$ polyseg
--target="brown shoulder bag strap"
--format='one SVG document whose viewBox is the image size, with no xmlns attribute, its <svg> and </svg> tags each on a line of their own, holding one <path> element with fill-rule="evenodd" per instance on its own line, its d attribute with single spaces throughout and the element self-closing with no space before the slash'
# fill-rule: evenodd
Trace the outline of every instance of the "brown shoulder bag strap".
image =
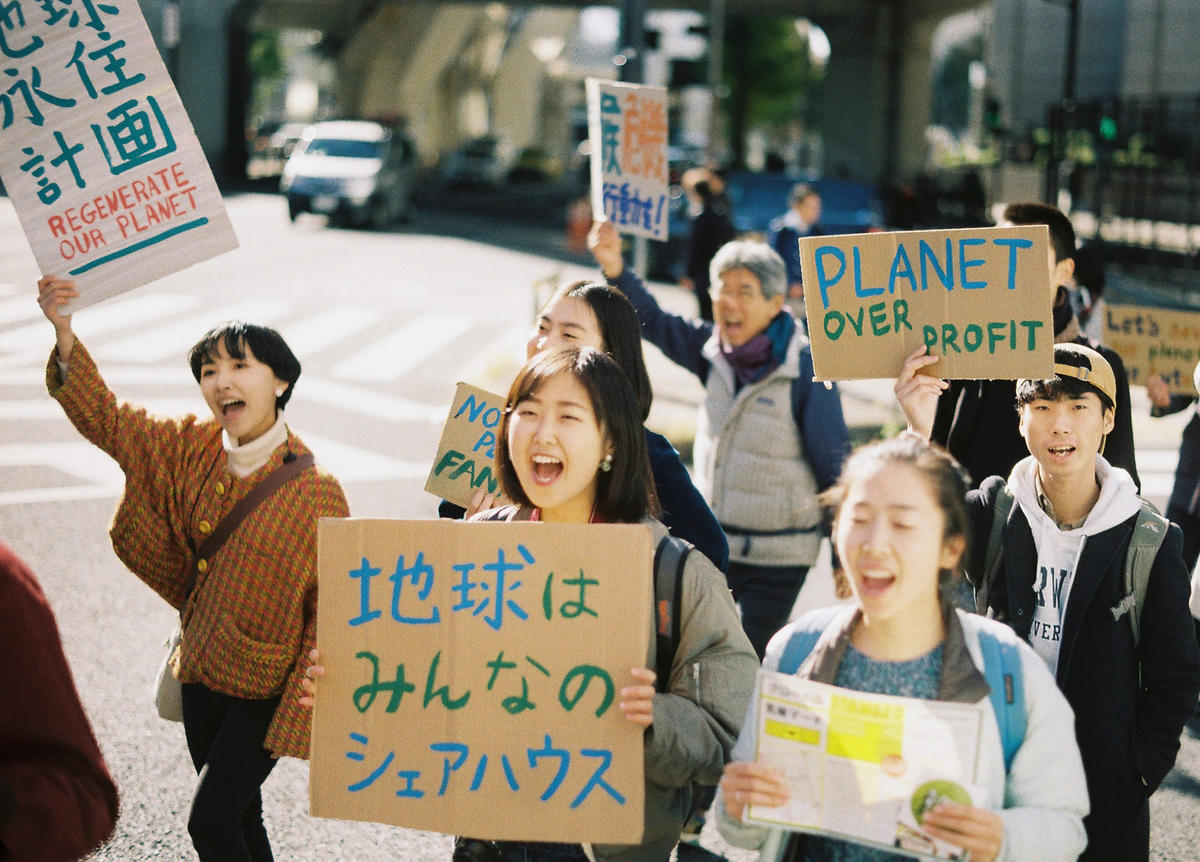
<svg viewBox="0 0 1200 862">
<path fill-rule="evenodd" d="M 199 547 L 196 553 L 196 565 L 211 558 L 219 550 L 234 531 L 249 514 L 281 487 L 314 464 L 314 456 L 310 453 L 299 456 L 275 469 L 234 506 Z"/>
</svg>

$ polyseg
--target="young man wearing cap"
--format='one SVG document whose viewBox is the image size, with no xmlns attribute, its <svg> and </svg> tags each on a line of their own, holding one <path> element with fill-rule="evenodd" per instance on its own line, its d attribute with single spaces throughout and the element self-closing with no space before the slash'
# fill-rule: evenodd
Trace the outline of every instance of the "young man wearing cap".
<svg viewBox="0 0 1200 862">
<path fill-rule="evenodd" d="M 1112 367 L 1097 351 L 1079 344 L 1057 344 L 1054 349 L 1054 378 L 1017 381 L 1016 400 L 1020 431 L 1030 455 L 1015 465 L 1007 479 L 993 475 L 967 496 L 971 525 L 968 577 L 977 587 L 985 576 L 987 549 L 998 499 L 1007 491 L 1014 503 L 1003 527 L 1002 556 L 986 591 L 987 612 L 1008 623 L 1046 661 L 1076 714 L 1076 733 L 1087 776 L 1092 811 L 1085 820 L 1089 841 L 1083 860 L 1147 860 L 1149 851 L 1149 798 L 1175 762 L 1181 732 L 1200 691 L 1200 654 L 1188 608 L 1189 576 L 1181 555 L 1182 537 L 1178 526 L 1170 525 L 1154 559 L 1143 606 L 1131 611 L 1124 584 L 1126 553 L 1142 503 L 1126 470 L 1111 466 L 1102 454 L 1106 436 L 1113 428 L 1117 386 Z M 920 349 L 908 358 L 894 388 L 913 431 L 927 436 L 935 406 L 946 382 L 915 372 L 937 360 Z M 1140 641 L 1136 646 L 1131 623 L 1134 612 L 1140 613 Z"/>
<path fill-rule="evenodd" d="M 994 474 L 1006 475 L 1027 453 L 1012 410 L 1014 385 L 1012 380 L 954 380 L 941 396 L 929 439 L 946 448 L 966 468 L 975 484 Z M 1112 367 L 1116 384 L 1114 429 L 1108 437 L 1106 457 L 1110 463 L 1126 470 L 1140 489 L 1140 481 L 1136 466 L 1128 381 L 1123 363 L 1115 350 L 1092 343 L 1082 334 L 1070 300 L 1068 287 L 1074 270 L 1075 234 L 1069 218 L 1055 207 L 1035 202 L 1010 204 L 1004 210 L 1001 225 L 1046 225 L 1049 233 L 1048 267 L 1055 343 L 1076 343 L 1096 348 Z"/>
</svg>

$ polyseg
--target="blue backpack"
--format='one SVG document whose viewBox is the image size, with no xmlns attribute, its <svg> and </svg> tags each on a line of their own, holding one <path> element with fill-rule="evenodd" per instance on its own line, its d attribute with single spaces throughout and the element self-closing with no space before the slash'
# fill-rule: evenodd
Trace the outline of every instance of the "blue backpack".
<svg viewBox="0 0 1200 862">
<path fill-rule="evenodd" d="M 984 676 L 990 688 L 990 699 L 1001 737 L 1006 772 L 1011 769 L 1012 762 L 1025 737 L 1026 719 L 1021 661 L 1017 644 L 996 638 L 992 633 L 980 630 L 979 642 L 984 663 Z M 797 671 L 811 652 L 821 635 L 844 606 L 835 606 L 808 614 L 800 620 L 806 624 L 793 630 L 779 661 L 778 672 L 791 675 Z"/>
</svg>

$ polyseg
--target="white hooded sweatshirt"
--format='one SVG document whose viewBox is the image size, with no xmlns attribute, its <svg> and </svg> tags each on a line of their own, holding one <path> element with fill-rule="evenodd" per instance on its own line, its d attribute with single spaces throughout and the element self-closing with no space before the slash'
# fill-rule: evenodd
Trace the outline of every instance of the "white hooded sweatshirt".
<svg viewBox="0 0 1200 862">
<path fill-rule="evenodd" d="M 1125 470 L 1112 466 L 1099 454 L 1096 459 L 1096 475 L 1100 485 L 1100 496 L 1081 527 L 1064 531 L 1039 506 L 1036 476 L 1038 465 L 1032 455 L 1015 464 L 1007 481 L 1031 528 L 1037 556 L 1037 570 L 1034 583 L 1036 596 L 1029 643 L 1048 665 L 1052 674 L 1056 674 L 1065 613 L 1077 565 L 1087 537 L 1098 534 L 1123 522 L 1140 511 L 1140 502 L 1133 480 Z"/>
</svg>

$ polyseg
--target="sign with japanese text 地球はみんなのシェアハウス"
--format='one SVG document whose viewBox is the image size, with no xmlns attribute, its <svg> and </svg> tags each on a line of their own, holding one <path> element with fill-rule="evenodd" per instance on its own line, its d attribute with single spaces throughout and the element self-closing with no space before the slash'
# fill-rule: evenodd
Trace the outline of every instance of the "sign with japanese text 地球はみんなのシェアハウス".
<svg viewBox="0 0 1200 862">
<path fill-rule="evenodd" d="M 502 503 L 494 458 L 498 430 L 506 402 L 504 397 L 459 381 L 425 486 L 426 491 L 465 508 L 480 490 L 497 496 L 497 505 Z"/>
<path fill-rule="evenodd" d="M 81 295 L 63 309 L 69 313 L 237 247 L 237 242 L 202 149 L 136 2 L 129 0 L 75 0 L 71 2 L 0 2 L 0 172 L 42 273 L 74 279 Z"/>
<path fill-rule="evenodd" d="M 1051 374 L 1053 337 L 1047 227 L 1039 226 L 875 233 L 808 237 L 799 239 L 806 309 L 816 378 L 820 380 L 895 378 L 907 356 L 922 344 L 941 359 L 924 371 L 944 378 L 987 379 L 1043 378 Z"/>
<path fill-rule="evenodd" d="M 313 815 L 378 822 L 484 838 L 570 842 L 638 843 L 643 829 L 644 732 L 619 710 L 620 688 L 634 683 L 629 669 L 646 665 L 650 640 L 652 540 L 646 525 L 322 519 L 319 528 L 318 646 L 323 667 L 313 724 L 310 799 Z"/>
<path fill-rule="evenodd" d="M 661 240 L 667 240 L 669 218 L 667 144 L 668 134 L 666 89 L 661 87 L 618 83 L 588 77 L 586 84 L 588 109 L 592 210 L 598 220 L 602 216 L 612 222 L 619 232 Z"/>
</svg>

